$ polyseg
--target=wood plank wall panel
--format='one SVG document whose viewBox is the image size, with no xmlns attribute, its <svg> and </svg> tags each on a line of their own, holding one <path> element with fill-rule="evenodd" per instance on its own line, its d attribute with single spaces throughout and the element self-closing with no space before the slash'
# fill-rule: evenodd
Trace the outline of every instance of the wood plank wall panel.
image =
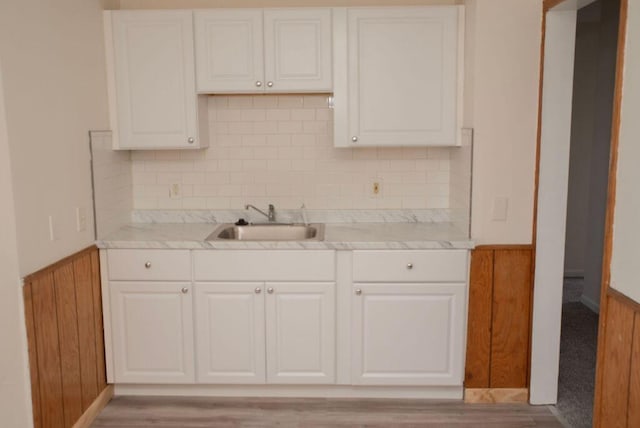
<svg viewBox="0 0 640 428">
<path fill-rule="evenodd" d="M 94 315 L 93 285 L 92 282 L 91 259 L 90 254 L 73 261 L 73 267 L 75 282 L 75 290 L 77 302 L 78 335 L 80 359 L 82 401 L 82 408 L 84 412 L 98 396 L 98 380 L 96 360 L 96 353 L 97 349 L 95 345 L 96 329 Z"/>
<path fill-rule="evenodd" d="M 601 304 L 606 310 L 603 314 L 601 310 L 601 321 L 596 383 L 596 396 L 594 406 L 594 426 L 605 428 L 635 428 L 640 426 L 640 305 L 617 291 L 607 287 Z"/>
<path fill-rule="evenodd" d="M 39 387 L 40 386 L 38 365 L 36 339 L 33 309 L 33 303 L 31 286 L 28 283 L 23 289 L 25 313 L 25 319 L 28 342 L 31 389 L 31 393 L 33 413 L 34 427 L 42 426 L 40 394 Z"/>
<path fill-rule="evenodd" d="M 528 374 L 531 285 L 531 265 L 532 259 L 531 250 L 496 250 L 494 257 L 494 268 L 493 317 L 492 326 L 490 384 L 492 388 L 516 388 L 526 386 Z"/>
<path fill-rule="evenodd" d="M 106 381 L 98 251 L 94 246 L 67 258 L 25 278 L 24 294 L 33 402 L 34 427 L 72 427 L 90 407 L 106 387 Z"/>
<path fill-rule="evenodd" d="M 58 331 L 61 361 L 65 426 L 71 426 L 82 414 L 82 397 L 78 325 L 78 317 L 75 290 L 75 281 L 72 262 L 54 270 L 55 293 L 58 317 Z"/>
<path fill-rule="evenodd" d="M 465 388 L 528 388 L 528 382 L 530 351 L 533 247 L 529 245 L 514 245 L 512 246 L 481 246 L 473 250 L 471 258 L 470 291 L 467 349 L 465 376 Z"/>
<path fill-rule="evenodd" d="M 494 251 L 489 249 L 480 249 L 472 252 L 471 259 L 469 297 L 469 308 L 468 312 L 469 324 L 467 342 L 467 351 L 465 369 L 465 387 L 470 388 L 489 388 L 490 372 L 491 337 L 492 304 L 493 292 L 493 275 Z"/>
<path fill-rule="evenodd" d="M 603 369 L 604 373 L 602 384 L 602 394 L 606 404 L 601 407 L 600 420 L 604 427 L 613 428 L 627 428 L 627 408 L 629 400 L 629 388 L 630 370 L 634 317 L 634 312 L 628 307 L 616 299 L 609 299 L 604 346 L 608 350 Z"/>
<path fill-rule="evenodd" d="M 629 392 L 628 421 L 628 427 L 640 427 L 640 312 L 636 312 L 633 332 L 631 362 L 631 372 Z"/>
<path fill-rule="evenodd" d="M 61 368 L 61 360 L 58 336 L 58 324 L 53 273 L 49 272 L 31 282 L 33 303 L 35 332 L 36 352 L 38 363 L 37 368 L 40 385 L 39 385 L 42 427 L 55 427 L 64 426 L 63 398 Z"/>
</svg>

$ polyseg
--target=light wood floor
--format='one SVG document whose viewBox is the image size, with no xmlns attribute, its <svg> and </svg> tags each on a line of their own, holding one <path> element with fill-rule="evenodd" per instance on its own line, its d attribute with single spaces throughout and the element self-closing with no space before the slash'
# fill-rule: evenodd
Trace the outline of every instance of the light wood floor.
<svg viewBox="0 0 640 428">
<path fill-rule="evenodd" d="M 341 428 L 352 427 L 464 427 L 468 428 L 497 427 L 511 428 L 526 427 L 563 427 L 547 406 L 531 406 L 523 404 L 464 404 L 457 402 L 443 402 L 419 400 L 292 399 L 254 398 L 201 398 L 179 397 L 115 397 L 91 426 L 95 428 L 114 427 L 123 428 L 144 427 L 179 428 L 220 427 L 298 427 L 303 428 L 337 427 Z"/>
</svg>

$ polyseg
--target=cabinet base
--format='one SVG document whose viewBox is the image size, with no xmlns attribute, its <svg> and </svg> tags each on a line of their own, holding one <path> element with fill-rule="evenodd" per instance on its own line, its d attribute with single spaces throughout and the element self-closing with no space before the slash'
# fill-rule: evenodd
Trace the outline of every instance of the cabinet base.
<svg viewBox="0 0 640 428">
<path fill-rule="evenodd" d="M 370 386 L 342 386 L 338 385 L 324 386 L 296 386 L 274 385 L 163 385 L 137 384 L 115 384 L 115 396 L 135 395 L 158 396 L 194 396 L 227 397 L 293 397 L 316 398 L 400 398 L 423 399 L 440 399 L 463 400 L 463 386 L 412 386 L 408 387 Z"/>
</svg>

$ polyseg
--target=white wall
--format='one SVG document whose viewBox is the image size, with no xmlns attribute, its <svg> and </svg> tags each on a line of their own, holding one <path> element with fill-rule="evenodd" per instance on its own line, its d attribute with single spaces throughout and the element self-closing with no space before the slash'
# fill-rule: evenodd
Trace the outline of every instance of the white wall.
<svg viewBox="0 0 640 428">
<path fill-rule="evenodd" d="M 473 190 L 472 213 L 472 236 L 478 244 L 531 244 L 532 234 L 534 178 L 538 106 L 539 69 L 542 5 L 540 0 L 467 0 L 467 40 L 473 39 L 473 44 L 467 43 L 466 71 L 472 73 L 472 82 L 467 77 L 465 125 L 474 128 Z M 508 198 L 507 221 L 496 221 L 492 220 L 494 200 L 497 196 Z"/>
<path fill-rule="evenodd" d="M 93 129 L 105 129 L 109 124 L 106 97 L 105 59 L 102 26 L 102 6 L 99 0 L 22 0 L 0 2 L 0 56 L 4 65 L 5 100 L 15 200 L 20 272 L 23 276 L 91 244 L 93 236 L 88 130 Z M 75 207 L 85 208 L 89 217 L 88 226 L 84 232 L 76 232 Z M 49 241 L 49 215 L 53 216 L 57 240 Z"/>
<path fill-rule="evenodd" d="M 637 268 L 638 256 L 638 244 L 640 240 L 640 193 L 637 188 L 640 181 L 640 143 L 640 122 L 637 115 L 640 110 L 640 3 L 631 0 L 628 6 L 628 16 L 623 78 L 622 106 L 618 154 L 617 185 L 615 206 L 613 243 L 611 269 L 611 286 L 640 303 L 640 281 Z"/>
<path fill-rule="evenodd" d="M 594 136 L 594 121 L 596 102 L 596 92 L 598 77 L 598 45 L 600 33 L 599 16 L 587 21 L 584 15 L 584 11 L 579 11 L 576 33 L 576 47 L 572 115 L 569 184 L 565 249 L 565 276 L 584 276 L 586 246 L 588 230 L 588 215 L 590 188 L 590 168 L 592 160 L 592 148 Z M 592 13 L 599 15 L 599 10 L 595 4 L 589 8 Z"/>
<path fill-rule="evenodd" d="M 538 223 L 536 243 L 533 312 L 530 400 L 531 404 L 554 404 L 557 400 L 563 272 L 564 267 L 565 234 L 569 165 L 575 41 L 576 10 L 552 11 L 547 14 L 545 46 L 541 140 L 537 219 Z"/>
<path fill-rule="evenodd" d="M 2 65 L 0 62 L 0 199 L 2 203 L 0 207 L 0 341 L 1 345 L 0 356 L 0 419 L 2 426 L 13 427 L 27 427 L 32 425 L 28 378 L 27 379 L 28 363 L 26 359 L 25 329 L 18 263 L 17 245 L 15 228 L 16 224 L 14 208 L 9 148 L 4 103 L 2 77 Z"/>
</svg>

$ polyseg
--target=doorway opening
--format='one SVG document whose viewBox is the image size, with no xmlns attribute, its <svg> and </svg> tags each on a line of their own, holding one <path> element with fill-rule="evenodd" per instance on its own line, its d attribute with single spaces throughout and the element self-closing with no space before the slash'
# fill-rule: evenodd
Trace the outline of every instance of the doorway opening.
<svg viewBox="0 0 640 428">
<path fill-rule="evenodd" d="M 597 314 L 600 290 L 611 135 L 621 0 L 545 0 L 544 36 L 537 180 L 536 217 L 534 236 L 536 247 L 532 339 L 530 400 L 531 404 L 557 404 L 568 420 L 577 415 L 584 419 L 570 421 L 573 426 L 591 426 L 597 327 Z M 563 337 L 562 355 L 592 368 L 579 367 L 561 359 L 561 322 Z M 572 323 L 572 306 L 578 309 L 577 320 Z M 570 395 L 578 390 L 586 400 Z"/>
<path fill-rule="evenodd" d="M 569 423 L 576 427 L 592 427 L 592 418 L 597 342 L 598 318 L 601 284 L 611 136 L 616 70 L 616 62 L 620 6 L 620 0 L 598 0 L 577 10 L 576 23 L 574 68 L 565 243 L 563 295 L 557 408 Z"/>
</svg>

